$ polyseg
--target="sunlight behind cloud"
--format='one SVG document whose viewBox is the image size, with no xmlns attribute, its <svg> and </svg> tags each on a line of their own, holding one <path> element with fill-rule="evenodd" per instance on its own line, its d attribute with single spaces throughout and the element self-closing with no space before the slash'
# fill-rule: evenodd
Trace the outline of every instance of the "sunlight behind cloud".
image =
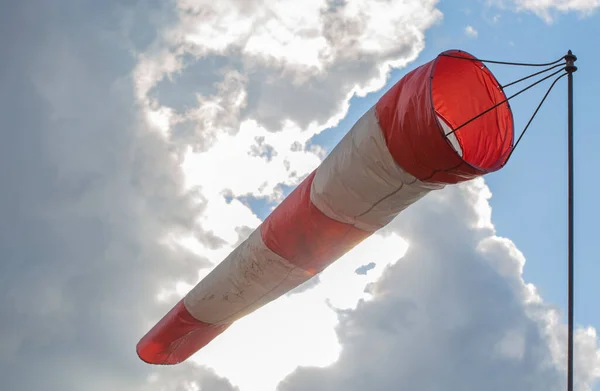
<svg viewBox="0 0 600 391">
<path fill-rule="evenodd" d="M 214 146 L 207 151 L 197 153 L 188 147 L 182 166 L 186 180 L 186 186 L 190 188 L 201 185 L 205 193 L 216 195 L 225 190 L 231 191 L 234 197 L 246 195 L 263 196 L 272 195 L 277 184 L 295 185 L 320 163 L 320 158 L 314 152 L 304 150 L 303 146 L 310 135 L 305 134 L 298 128 L 285 130 L 277 133 L 268 132 L 253 121 L 246 121 L 241 124 L 238 132 L 234 135 L 219 132 L 215 137 Z"/>
<path fill-rule="evenodd" d="M 395 234 L 382 235 L 378 234 L 367 239 L 324 271 L 319 277 L 319 283 L 298 294 L 285 295 L 237 322 L 224 333 L 194 356 L 194 361 L 211 368 L 245 391 L 274 390 L 281 380 L 299 366 L 324 367 L 336 362 L 341 348 L 334 330 L 338 324 L 337 310 L 350 310 L 356 308 L 360 301 L 368 300 L 372 297 L 366 290 L 368 284 L 376 282 L 386 269 L 402 257 L 407 248 L 407 243 Z M 376 262 L 376 267 L 365 275 L 356 274 L 355 269 L 368 262 Z"/>
<path fill-rule="evenodd" d="M 383 274 L 387 267 L 392 266 L 406 253 L 409 244 L 394 232 L 388 235 L 376 234 L 368 238 L 325 270 L 320 276 L 320 285 L 315 289 L 320 291 L 333 307 L 344 310 L 354 309 L 360 300 L 371 300 L 371 294 L 365 290 L 368 284 L 376 282 Z M 375 266 L 364 274 L 357 273 L 356 269 L 371 263 Z"/>
<path fill-rule="evenodd" d="M 337 316 L 325 302 L 321 294 L 315 291 L 310 291 L 303 294 L 282 297 L 240 320 L 193 357 L 193 361 L 214 369 L 219 374 L 227 378 L 241 389 L 251 391 L 274 390 L 283 377 L 293 371 L 299 365 L 326 366 L 336 361 L 340 348 L 334 329 L 337 323 Z"/>
</svg>

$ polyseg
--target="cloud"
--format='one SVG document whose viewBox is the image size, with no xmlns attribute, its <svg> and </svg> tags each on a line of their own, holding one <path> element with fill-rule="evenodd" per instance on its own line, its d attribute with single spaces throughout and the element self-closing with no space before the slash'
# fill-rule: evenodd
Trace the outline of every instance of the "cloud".
<svg viewBox="0 0 600 391">
<path fill-rule="evenodd" d="M 471 26 L 469 25 L 465 27 L 465 34 L 470 37 L 476 38 L 478 35 L 478 31 L 474 28 Z"/>
<path fill-rule="evenodd" d="M 517 6 L 519 10 L 529 10 L 534 12 L 548 22 L 553 21 L 553 11 L 557 11 L 562 13 L 571 12 L 576 12 L 585 16 L 592 14 L 600 5 L 600 1 L 596 0 L 515 0 Z"/>
<path fill-rule="evenodd" d="M 200 391 L 204 390 L 215 391 L 240 391 L 238 387 L 233 387 L 230 382 L 225 379 L 217 377 L 213 371 L 187 363 L 175 367 L 171 367 L 159 374 L 153 374 L 148 377 L 145 390 L 151 390 L 188 391 Z"/>
<path fill-rule="evenodd" d="M 406 255 L 399 261 L 386 269 L 382 277 L 368 288 L 372 295 L 371 301 L 360 303 L 355 311 L 339 311 L 340 321 L 337 331 L 341 346 L 341 357 L 336 363 L 326 368 L 301 367 L 280 384 L 279 391 L 314 390 L 415 389 L 426 390 L 449 389 L 474 390 L 563 390 L 565 386 L 566 329 L 555 307 L 543 302 L 533 287 L 523 281 L 522 274 L 525 259 L 510 240 L 496 236 L 490 219 L 489 190 L 481 179 L 432 193 L 406 211 L 384 230 L 402 236 L 410 244 Z M 576 339 L 577 390 L 591 390 L 600 375 L 600 351 L 594 330 L 578 328 Z"/>
<path fill-rule="evenodd" d="M 234 113 L 238 122 L 254 120 L 271 131 L 279 131 L 291 122 L 303 130 L 314 133 L 337 122 L 347 111 L 347 99 L 354 93 L 361 95 L 381 87 L 391 66 L 402 66 L 417 56 L 424 44 L 423 31 L 440 19 L 441 13 L 434 8 L 436 1 L 414 2 L 359 2 L 346 3 L 318 0 L 305 1 L 301 6 L 292 1 L 257 3 L 228 0 L 216 3 L 211 1 L 177 1 L 179 22 L 166 32 L 167 47 L 162 46 L 144 57 L 138 68 L 138 89 L 141 99 L 178 112 L 181 121 L 192 115 L 185 110 L 197 105 L 196 100 L 215 102 L 210 107 L 229 116 Z M 183 94 L 191 89 L 182 82 L 188 80 L 187 73 L 199 71 L 193 64 L 201 64 L 203 74 L 212 80 L 224 79 L 233 72 L 243 75 L 233 93 L 238 99 L 216 102 L 220 83 L 201 93 L 194 88 L 187 106 L 176 105 L 161 98 L 159 82 L 165 77 Z M 211 133 L 204 126 L 195 133 Z"/>
<path fill-rule="evenodd" d="M 504 8 L 507 7 L 513 8 L 518 12 L 531 12 L 541 18 L 548 23 L 552 23 L 558 14 L 563 13 L 575 12 L 581 16 L 586 17 L 592 15 L 600 5 L 600 0 L 510 0 L 509 4 L 504 0 L 492 0 L 491 3 Z"/>
<path fill-rule="evenodd" d="M 162 237 L 171 232 L 191 232 L 205 238 L 191 217 L 203 211 L 204 205 L 182 191 L 183 179 L 176 160 L 161 139 L 140 126 L 130 74 L 136 62 L 128 46 L 114 35 L 122 26 L 120 18 L 103 5 L 62 2 L 58 4 L 31 7 L 24 3 L 9 3 L 1 13 L 3 63 L 0 74 L 4 87 L 0 93 L 0 115 L 3 121 L 0 149 L 2 191 L 0 195 L 0 314 L 0 376 L 3 390 L 20 391 L 38 389 L 53 390 L 148 390 L 146 379 L 150 373 L 135 357 L 134 342 L 170 304 L 157 302 L 156 297 L 160 289 L 182 279 L 194 280 L 196 268 L 210 265 L 208 260 L 161 244 Z M 158 13 L 140 3 L 136 8 L 133 22 L 143 31 L 152 31 L 152 26 L 145 23 Z M 210 380 L 216 375 L 197 369 L 190 376 Z"/>
</svg>

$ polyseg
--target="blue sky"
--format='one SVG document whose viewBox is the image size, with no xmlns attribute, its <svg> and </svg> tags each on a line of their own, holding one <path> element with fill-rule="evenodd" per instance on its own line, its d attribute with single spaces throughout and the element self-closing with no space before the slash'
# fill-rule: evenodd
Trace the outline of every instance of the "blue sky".
<svg viewBox="0 0 600 391">
<path fill-rule="evenodd" d="M 394 389 L 562 391 L 565 323 L 556 322 L 554 308 L 566 309 L 566 80 L 557 85 L 507 167 L 480 180 L 434 192 L 407 210 L 380 233 L 371 237 L 310 283 L 247 316 L 188 362 L 176 367 L 151 367 L 139 361 L 134 345 L 196 282 L 224 259 L 321 160 L 370 106 L 407 72 L 447 49 L 458 48 L 488 59 L 540 62 L 555 60 L 571 49 L 579 58 L 575 75 L 577 324 L 600 329 L 596 282 L 600 269 L 596 261 L 597 184 L 591 171 L 597 162 L 595 120 L 597 50 L 595 38 L 600 36 L 599 14 L 582 15 L 576 8 L 598 9 L 599 2 L 570 0 L 404 1 L 247 0 L 99 1 L 3 2 L 0 17 L 0 119 L 0 188 L 0 389 L 10 391 L 189 391 L 276 391 Z M 578 329 L 577 371 L 582 387 L 596 383 L 600 374 L 600 343 L 593 329 Z M 520 131 L 545 90 L 543 86 L 511 101 Z M 506 82 L 525 75 L 530 69 L 489 65 L 499 79 Z M 378 71 L 382 63 L 410 60 L 407 66 L 392 71 L 384 85 Z M 361 87 L 373 91 L 364 97 L 351 99 L 348 113 L 344 113 L 348 92 Z M 523 275 L 517 249 L 527 258 Z M 520 279 L 537 287 L 539 298 Z M 487 205 L 488 186 L 494 196 Z"/>
</svg>

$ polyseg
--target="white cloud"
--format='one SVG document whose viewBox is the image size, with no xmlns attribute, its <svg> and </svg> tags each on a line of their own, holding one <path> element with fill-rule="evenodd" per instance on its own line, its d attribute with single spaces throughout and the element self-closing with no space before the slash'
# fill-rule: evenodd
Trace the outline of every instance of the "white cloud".
<svg viewBox="0 0 600 391">
<path fill-rule="evenodd" d="M 559 13 L 563 13 L 574 12 L 583 17 L 592 15 L 600 5 L 600 0 L 512 0 L 508 1 L 504 0 L 491 0 L 490 3 L 504 8 L 508 6 L 508 2 L 516 11 L 532 12 L 548 23 L 552 23 Z"/>
<path fill-rule="evenodd" d="M 202 73 L 214 76 L 205 80 L 211 84 L 228 69 L 234 69 L 246 77 L 240 86 L 250 98 L 242 108 L 229 101 L 217 106 L 229 117 L 234 116 L 240 121 L 255 120 L 270 131 L 279 131 L 286 121 L 293 121 L 301 130 L 311 134 L 336 123 L 346 112 L 348 98 L 354 93 L 362 95 L 381 87 L 391 66 L 401 66 L 415 58 L 424 45 L 423 31 L 441 18 L 441 13 L 433 7 L 437 1 L 381 2 L 360 1 L 348 3 L 319 0 L 298 3 L 294 1 L 256 3 L 229 0 L 220 2 L 206 1 L 177 1 L 179 22 L 166 32 L 167 47 L 154 47 L 153 51 L 142 56 L 137 68 L 138 96 L 149 107 L 159 104 L 157 99 L 147 99 L 147 93 L 165 77 L 170 77 L 179 89 L 194 87 L 198 89 L 206 86 L 185 86 L 178 83 L 194 63 L 204 60 Z M 185 110 L 175 107 L 177 111 L 186 118 Z M 219 56 L 228 56 L 221 64 L 218 60 Z M 207 126 L 196 129 L 203 133 L 207 131 Z M 238 116 L 229 111 L 242 109 Z M 207 99 L 206 95 L 193 93 L 202 99 Z"/>
<path fill-rule="evenodd" d="M 473 27 L 469 25 L 465 27 L 465 34 L 470 37 L 476 38 L 478 35 L 478 31 Z"/>
<path fill-rule="evenodd" d="M 342 350 L 339 361 L 326 368 L 301 367 L 280 385 L 279 391 L 307 390 L 424 389 L 559 391 L 565 388 L 566 328 L 553 307 L 544 302 L 522 279 L 522 270 L 525 259 L 510 240 L 496 236 L 490 220 L 489 192 L 482 179 L 432 193 L 406 211 L 384 231 L 397 233 L 411 243 L 407 254 L 369 288 L 373 299 L 359 304 L 355 311 L 339 311 L 341 322 L 337 330 Z M 592 329 L 578 328 L 576 342 L 577 390 L 590 390 L 600 375 L 600 351 L 597 337 Z"/>
<path fill-rule="evenodd" d="M 3 141 L 0 145 L 0 157 L 8 170 L 1 170 L 2 190 L 0 197 L 0 324 L 0 388 L 13 391 L 46 390 L 50 391 L 147 390 L 146 379 L 150 371 L 135 357 L 135 341 L 170 304 L 157 302 L 155 298 L 162 287 L 168 288 L 178 280 L 195 280 L 195 270 L 211 265 L 207 260 L 176 248 L 160 245 L 161 238 L 170 233 L 194 233 L 208 247 L 216 238 L 194 225 L 193 215 L 203 212 L 203 203 L 182 192 L 182 178 L 175 155 L 170 154 L 163 141 L 140 125 L 130 74 L 136 61 L 121 44 L 125 41 L 111 35 L 121 27 L 121 21 L 113 10 L 86 3 L 64 1 L 53 5 L 41 3 L 33 7 L 20 3 L 10 3 L 0 14 L 0 23 L 5 33 L 0 36 L 0 47 L 5 48 L 0 75 L 7 88 L 0 92 Z M 153 30 L 146 23 L 165 10 L 152 10 L 141 2 L 134 7 L 136 23 L 141 35 Z M 213 374 L 201 368 L 188 373 L 189 378 L 211 382 L 219 379 Z M 179 381 L 173 378 L 168 386 L 178 390 Z M 29 23 L 31 27 L 23 31 L 22 26 Z"/>
<path fill-rule="evenodd" d="M 555 18 L 556 11 L 562 13 L 575 12 L 582 16 L 590 16 L 600 5 L 600 0 L 521 0 L 517 0 L 517 10 L 528 10 L 533 12 L 537 15 L 544 19 L 547 23 L 551 23 Z"/>
</svg>

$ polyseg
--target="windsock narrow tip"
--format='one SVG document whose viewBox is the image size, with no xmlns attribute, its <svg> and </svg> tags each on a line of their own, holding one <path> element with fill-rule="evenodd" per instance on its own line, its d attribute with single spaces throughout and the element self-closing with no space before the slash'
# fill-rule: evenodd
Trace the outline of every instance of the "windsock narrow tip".
<svg viewBox="0 0 600 391">
<path fill-rule="evenodd" d="M 184 361 L 210 342 L 229 327 L 229 324 L 222 324 L 214 325 L 205 323 L 193 318 L 185 307 L 183 300 L 176 304 L 137 344 L 136 351 L 139 358 L 146 363 L 156 365 L 175 365 Z"/>
</svg>

